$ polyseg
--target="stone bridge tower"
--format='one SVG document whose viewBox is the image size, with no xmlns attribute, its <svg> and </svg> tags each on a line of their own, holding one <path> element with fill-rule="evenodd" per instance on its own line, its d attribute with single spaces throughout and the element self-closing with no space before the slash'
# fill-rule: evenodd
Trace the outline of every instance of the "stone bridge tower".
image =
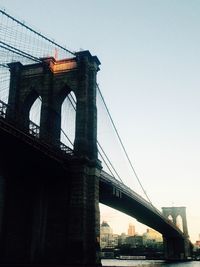
<svg viewBox="0 0 200 267">
<path fill-rule="evenodd" d="M 163 215 L 167 218 L 169 218 L 171 216 L 173 223 L 177 226 L 178 226 L 177 224 L 177 220 L 178 216 L 180 216 L 182 220 L 183 232 L 186 237 L 188 237 L 188 231 L 186 215 L 186 207 L 163 207 L 162 210 Z"/>
<path fill-rule="evenodd" d="M 100 62 L 96 56 L 92 56 L 89 51 L 77 52 L 76 57 L 57 61 L 53 58 L 44 58 L 41 62 L 30 65 L 23 65 L 19 62 L 9 64 L 11 74 L 8 107 L 6 117 L 7 121 L 12 125 L 28 133 L 29 129 L 29 112 L 35 100 L 40 96 L 42 101 L 41 112 L 39 140 L 58 149 L 60 142 L 61 120 L 61 105 L 69 93 L 73 91 L 76 98 L 76 119 L 74 149 L 74 156 L 58 163 L 50 157 L 46 156 L 30 146 L 16 140 L 12 142 L 12 156 L 0 162 L 0 169 L 5 179 L 5 190 L 3 214 L 0 224 L 0 263 L 13 264 L 38 264 L 63 265 L 100 266 L 99 254 L 100 226 L 99 201 L 99 179 L 101 167 L 97 157 L 97 120 L 96 97 L 96 75 L 99 69 Z"/>
<path fill-rule="evenodd" d="M 165 257 L 166 259 L 170 260 L 185 260 L 190 257 L 191 257 L 192 253 L 192 249 L 191 244 L 189 240 L 188 229 L 187 225 L 186 212 L 186 207 L 163 207 L 162 210 L 163 214 L 167 219 L 172 218 L 172 222 L 178 227 L 177 220 L 178 216 L 180 216 L 182 220 L 182 228 L 185 239 L 180 239 L 172 236 L 172 237 L 167 236 L 167 238 L 163 236 L 164 243 Z"/>
</svg>

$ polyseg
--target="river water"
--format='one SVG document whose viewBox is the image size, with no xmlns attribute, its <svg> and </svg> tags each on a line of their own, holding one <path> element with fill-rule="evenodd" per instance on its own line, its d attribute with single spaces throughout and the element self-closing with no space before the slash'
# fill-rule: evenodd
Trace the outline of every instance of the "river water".
<svg viewBox="0 0 200 267">
<path fill-rule="evenodd" d="M 120 266 L 139 267 L 164 267 L 162 266 L 169 267 L 200 267 L 200 261 L 178 262 L 180 263 L 167 263 L 163 261 L 159 260 L 126 260 L 108 259 L 102 259 L 102 265 L 105 266 Z"/>
</svg>

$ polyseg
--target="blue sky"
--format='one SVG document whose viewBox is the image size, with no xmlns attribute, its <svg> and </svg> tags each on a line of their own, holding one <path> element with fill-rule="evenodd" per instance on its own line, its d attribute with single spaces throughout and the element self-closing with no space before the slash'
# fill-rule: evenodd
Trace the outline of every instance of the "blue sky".
<svg viewBox="0 0 200 267">
<path fill-rule="evenodd" d="M 78 51 L 82 49 L 90 50 L 93 55 L 97 55 L 102 64 L 98 77 L 98 82 L 114 120 L 136 170 L 150 198 L 157 208 L 165 206 L 186 206 L 189 230 L 190 235 L 193 241 L 197 239 L 200 232 L 199 192 L 200 184 L 200 77 L 199 73 L 200 67 L 200 1 L 196 0 L 86 0 L 56 0 L 36 0 L 32 1 L 22 0 L 1 0 L 0 7 L 5 7 L 8 12 L 49 36 L 73 51 Z M 101 206 L 102 219 L 107 219 L 116 232 L 127 231 L 129 222 L 134 220 Z M 126 181 L 134 189 L 138 188 L 136 179 L 131 176 L 125 165 L 122 169 Z M 100 131 L 105 134 L 103 127 Z M 137 226 L 140 233 L 141 226 Z"/>
</svg>

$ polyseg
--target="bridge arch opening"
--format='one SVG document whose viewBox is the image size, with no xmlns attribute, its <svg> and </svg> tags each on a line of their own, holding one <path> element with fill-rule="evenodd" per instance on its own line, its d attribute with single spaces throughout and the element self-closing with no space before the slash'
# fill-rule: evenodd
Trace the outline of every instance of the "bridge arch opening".
<svg viewBox="0 0 200 267">
<path fill-rule="evenodd" d="M 168 221 L 169 220 L 173 222 L 173 218 L 172 215 L 169 215 L 168 217 Z"/>
<path fill-rule="evenodd" d="M 29 129 L 29 133 L 37 137 L 39 137 L 40 129 L 41 108 L 42 104 L 42 99 L 39 94 L 35 91 L 33 91 L 27 98 L 25 104 L 25 116 L 27 117 L 25 123 L 28 125 Z M 26 122 L 28 119 L 28 123 Z"/>
<path fill-rule="evenodd" d="M 181 216 L 182 215 L 178 215 L 176 218 L 176 225 L 183 233 L 183 220 Z"/>
<path fill-rule="evenodd" d="M 9 93 L 10 76 L 10 72 L 8 68 L 6 66 L 2 65 L 1 67 L 0 65 L 0 88 L 1 86 L 0 95 L 0 100 L 4 102 L 4 103 L 8 103 Z"/>
<path fill-rule="evenodd" d="M 36 118 L 37 116 L 35 115 L 37 108 L 38 105 L 36 101 L 39 97 L 41 103 L 41 98 L 38 92 L 34 89 L 30 88 L 29 92 L 25 97 L 23 101 L 22 109 L 22 113 L 25 120 L 26 121 L 31 120 L 38 123 L 39 124 L 38 118 L 37 120 Z M 38 102 L 39 104 L 39 101 Z"/>
<path fill-rule="evenodd" d="M 69 92 L 68 93 L 62 102 L 61 111 L 61 133 L 60 138 L 61 142 L 65 144 L 67 146 L 73 149 L 74 142 L 75 136 L 76 115 L 76 97 L 73 91 Z"/>
</svg>

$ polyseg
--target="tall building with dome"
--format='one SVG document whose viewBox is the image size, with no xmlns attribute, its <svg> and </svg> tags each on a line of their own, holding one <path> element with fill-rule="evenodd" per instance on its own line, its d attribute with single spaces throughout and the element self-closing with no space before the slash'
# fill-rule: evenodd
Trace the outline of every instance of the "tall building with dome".
<svg viewBox="0 0 200 267">
<path fill-rule="evenodd" d="M 115 237 L 117 236 L 113 234 L 113 230 L 112 229 L 106 221 L 103 221 L 100 226 L 100 244 L 101 248 L 110 247 L 115 247 L 117 245 L 118 241 L 119 240 Z"/>
</svg>

